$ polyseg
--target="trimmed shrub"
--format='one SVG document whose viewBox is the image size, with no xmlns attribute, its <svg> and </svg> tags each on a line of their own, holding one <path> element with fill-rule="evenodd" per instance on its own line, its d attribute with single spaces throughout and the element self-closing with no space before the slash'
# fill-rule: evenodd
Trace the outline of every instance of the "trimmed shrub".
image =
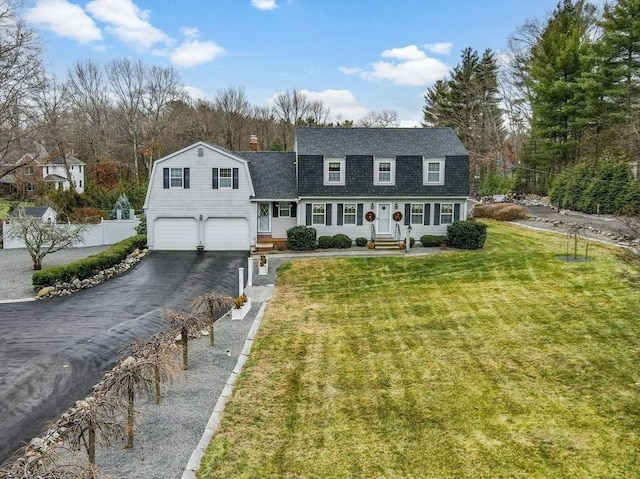
<svg viewBox="0 0 640 479">
<path fill-rule="evenodd" d="M 333 236 L 333 240 L 334 246 L 335 248 L 346 249 L 351 247 L 352 245 L 352 241 L 350 237 L 346 235 L 342 234 L 337 234 Z"/>
<path fill-rule="evenodd" d="M 325 249 L 332 248 L 335 246 L 333 237 L 331 236 L 320 236 L 318 239 L 318 248 Z"/>
<path fill-rule="evenodd" d="M 100 253 L 69 264 L 51 267 L 34 272 L 32 276 L 32 283 L 37 287 L 52 286 L 57 282 L 70 282 L 75 278 L 82 280 L 90 277 L 117 264 L 124 259 L 132 252 L 136 249 L 140 249 L 146 247 L 147 238 L 143 235 L 136 235 L 121 241 L 115 244 L 108 249 Z"/>
<path fill-rule="evenodd" d="M 424 235 L 419 239 L 423 247 L 438 247 L 442 245 L 447 243 L 447 236 L 443 235 Z"/>
<path fill-rule="evenodd" d="M 493 204 L 479 205 L 475 206 L 472 212 L 472 216 L 475 218 L 489 218 L 501 221 L 512 221 L 518 219 L 527 219 L 527 211 L 523 206 L 510 203 L 491 203 Z"/>
<path fill-rule="evenodd" d="M 317 242 L 316 239 L 316 229 L 302 225 L 301 225 L 290 228 L 287 232 L 287 243 L 290 250 L 304 251 L 316 249 Z"/>
<path fill-rule="evenodd" d="M 358 247 L 362 247 L 367 246 L 368 241 L 367 238 L 361 237 L 357 237 L 355 240 L 355 242 Z"/>
<path fill-rule="evenodd" d="M 414 247 L 416 242 L 415 238 L 411 237 L 410 240 L 410 248 L 413 248 Z"/>
<path fill-rule="evenodd" d="M 458 221 L 447 226 L 447 245 L 451 247 L 460 249 L 473 250 L 482 248 L 486 239 L 486 225 L 473 221 Z"/>
</svg>

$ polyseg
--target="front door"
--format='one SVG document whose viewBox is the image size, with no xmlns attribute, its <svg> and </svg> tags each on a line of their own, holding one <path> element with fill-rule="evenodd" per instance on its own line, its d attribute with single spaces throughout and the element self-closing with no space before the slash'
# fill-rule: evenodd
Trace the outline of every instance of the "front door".
<svg viewBox="0 0 640 479">
<path fill-rule="evenodd" d="M 391 203 L 377 203 L 377 222 L 376 229 L 378 234 L 390 234 L 391 232 L 390 226 L 391 226 Z"/>
<path fill-rule="evenodd" d="M 267 233 L 271 232 L 270 217 L 270 203 L 258 203 L 258 233 Z"/>
</svg>

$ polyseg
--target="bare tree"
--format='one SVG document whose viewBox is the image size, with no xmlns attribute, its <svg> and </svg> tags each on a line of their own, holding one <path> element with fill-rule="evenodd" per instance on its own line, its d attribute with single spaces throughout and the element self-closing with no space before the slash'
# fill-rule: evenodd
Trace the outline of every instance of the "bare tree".
<svg viewBox="0 0 640 479">
<path fill-rule="evenodd" d="M 19 457 L 4 464 L 0 469 L 0 479 L 83 479 L 85 476 L 83 467 L 76 465 L 60 463 L 58 456 L 58 450 L 60 447 L 57 442 L 51 443 L 45 439 L 37 437 L 31 440 L 23 449 Z"/>
<path fill-rule="evenodd" d="M 318 100 L 314 100 L 309 102 L 308 109 L 306 120 L 306 125 L 322 126 L 326 124 L 328 120 L 331 110 L 329 106 L 325 105 L 322 101 Z"/>
<path fill-rule="evenodd" d="M 144 127 L 143 131 L 144 145 L 143 156 L 145 160 L 144 164 L 148 175 L 151 175 L 154 159 L 159 157 L 161 137 L 170 124 L 169 108 L 172 103 L 186 98 L 184 92 L 180 89 L 181 80 L 175 69 L 153 66 L 147 70 L 145 82 L 145 93 L 142 100 L 144 119 Z"/>
<path fill-rule="evenodd" d="M 190 336 L 195 336 L 208 326 L 208 319 L 202 315 L 180 311 L 166 310 L 162 314 L 163 318 L 170 324 L 172 334 L 180 334 L 181 338 L 183 362 L 183 369 L 188 370 L 188 341 Z"/>
<path fill-rule="evenodd" d="M 398 114 L 395 110 L 386 110 L 374 111 L 372 110 L 367 112 L 367 114 L 358 121 L 358 126 L 369 128 L 386 128 L 399 127 L 400 125 Z"/>
<path fill-rule="evenodd" d="M 151 374 L 153 377 L 156 405 L 160 403 L 162 398 L 161 391 L 161 384 L 172 380 L 177 369 L 176 347 L 172 339 L 166 332 L 161 332 L 143 339 L 134 341 L 127 351 L 134 357 L 144 359 L 151 370 Z"/>
<path fill-rule="evenodd" d="M 127 419 L 126 432 L 127 440 L 125 448 L 132 448 L 133 446 L 135 415 L 135 398 L 137 393 L 142 393 L 150 391 L 153 386 L 153 365 L 149 359 L 144 357 L 140 357 L 128 356 L 117 364 L 110 372 L 106 374 L 101 384 L 101 391 L 108 395 L 123 399 L 127 405 Z"/>
<path fill-rule="evenodd" d="M 275 95 L 273 111 L 277 119 L 280 132 L 280 138 L 282 145 L 282 149 L 286 151 L 292 146 L 295 126 L 301 124 L 308 115 L 309 112 L 310 102 L 305 94 L 294 88 L 289 91 L 279 92 Z"/>
<path fill-rule="evenodd" d="M 140 167 L 139 163 L 143 131 L 143 114 L 142 114 L 146 72 L 142 60 L 116 59 L 109 63 L 106 68 L 107 75 L 111 91 L 115 97 L 116 109 L 120 127 L 131 149 L 132 169 L 135 182 L 139 183 L 139 177 Z"/>
<path fill-rule="evenodd" d="M 33 104 L 34 97 L 43 87 L 43 70 L 40 57 L 41 48 L 35 32 L 27 26 L 19 14 L 22 0 L 0 0 L 0 176 L 10 173 L 25 164 L 15 165 L 13 160 L 18 160 L 11 156 L 35 126 Z"/>
<path fill-rule="evenodd" d="M 77 450 L 84 449 L 87 453 L 89 465 L 89 478 L 94 479 L 95 472 L 96 445 L 98 441 L 106 445 L 123 437 L 125 431 L 122 425 L 117 419 L 122 407 L 121 403 L 107 396 L 102 391 L 98 391 L 83 400 L 77 402 L 55 423 L 54 428 L 59 431 L 63 431 L 65 436 L 69 439 L 72 449 Z"/>
<path fill-rule="evenodd" d="M 249 122 L 249 116 L 251 112 L 251 105 L 246 96 L 245 87 L 228 87 L 217 92 L 214 102 L 214 107 L 218 113 L 221 121 L 220 126 L 222 132 L 223 144 L 226 148 L 239 150 L 242 149 L 242 140 L 244 137 L 245 129 Z"/>
<path fill-rule="evenodd" d="M 5 225 L 4 236 L 8 238 L 24 240 L 25 246 L 33 261 L 33 269 L 39 271 L 42 267 L 42 259 L 49 254 L 69 247 L 82 240 L 83 235 L 87 228 L 86 224 L 58 224 L 46 221 L 39 217 L 26 215 L 24 209 L 19 207 L 15 216 L 11 216 L 8 229 Z"/>
<path fill-rule="evenodd" d="M 76 132 L 82 140 L 82 144 L 86 150 L 85 157 L 94 162 L 103 158 L 108 158 L 112 157 L 111 139 L 113 135 L 111 131 L 111 120 L 109 95 L 104 76 L 99 65 L 91 61 L 83 62 L 78 62 L 68 71 L 67 89 L 73 108 L 74 117 L 76 124 Z"/>
<path fill-rule="evenodd" d="M 205 316 L 208 320 L 209 324 L 210 341 L 210 345 L 214 346 L 214 324 L 216 320 L 216 315 L 231 308 L 235 305 L 235 299 L 229 296 L 220 294 L 215 292 L 211 292 L 194 298 L 192 305 L 194 313 Z"/>
<path fill-rule="evenodd" d="M 76 186 L 72 177 L 68 161 L 74 152 L 72 145 L 72 130 L 71 105 L 68 94 L 67 85 L 61 83 L 53 76 L 47 80 L 47 87 L 38 94 L 35 99 L 41 122 L 40 133 L 56 148 L 52 155 L 57 155 L 61 160 L 71 190 L 75 191 Z"/>
</svg>

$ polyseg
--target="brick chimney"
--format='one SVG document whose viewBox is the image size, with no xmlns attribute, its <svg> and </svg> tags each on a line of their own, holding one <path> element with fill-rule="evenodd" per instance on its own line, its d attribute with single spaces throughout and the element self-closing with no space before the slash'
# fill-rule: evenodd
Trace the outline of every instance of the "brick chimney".
<svg viewBox="0 0 640 479">
<path fill-rule="evenodd" d="M 250 137 L 249 147 L 250 151 L 258 151 L 258 139 L 257 135 L 253 134 Z"/>
</svg>

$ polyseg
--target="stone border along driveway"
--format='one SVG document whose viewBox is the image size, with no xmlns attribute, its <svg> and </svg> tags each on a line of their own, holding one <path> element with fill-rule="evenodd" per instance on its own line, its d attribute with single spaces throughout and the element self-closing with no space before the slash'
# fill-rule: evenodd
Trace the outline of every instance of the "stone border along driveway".
<svg viewBox="0 0 640 479">
<path fill-rule="evenodd" d="M 35 300 L 35 293 L 32 282 L 33 264 L 32 260 L 26 249 L 1 249 L 0 254 L 0 303 Z M 111 245 L 77 248 L 69 248 L 47 255 L 43 260 L 43 268 L 65 264 L 93 255 L 108 249 Z"/>
</svg>

